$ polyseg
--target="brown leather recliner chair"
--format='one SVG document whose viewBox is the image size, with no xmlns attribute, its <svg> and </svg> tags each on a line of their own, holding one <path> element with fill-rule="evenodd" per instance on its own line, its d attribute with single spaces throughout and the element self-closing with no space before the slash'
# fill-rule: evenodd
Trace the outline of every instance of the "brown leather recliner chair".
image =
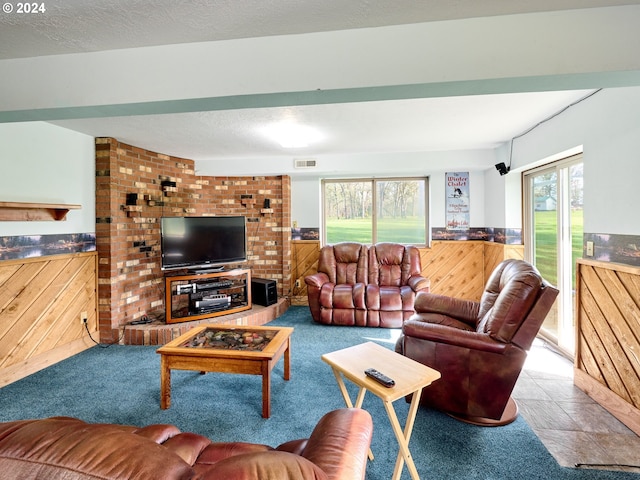
<svg viewBox="0 0 640 480">
<path fill-rule="evenodd" d="M 421 276 L 421 268 L 419 251 L 416 247 L 390 243 L 379 243 L 370 247 L 359 243 L 345 242 L 323 247 L 320 252 L 317 273 L 304 277 L 307 285 L 309 305 L 314 321 L 322 324 L 398 328 L 402 326 L 403 321 L 415 313 L 413 306 L 416 292 L 429 289 L 429 280 Z"/>
<path fill-rule="evenodd" d="M 402 334 L 395 345 L 397 352 L 440 371 L 441 379 L 423 390 L 421 403 L 445 412 L 461 420 L 480 425 L 502 425 L 512 422 L 517 417 L 518 409 L 511 395 L 533 341 L 556 298 L 558 290 L 543 280 L 538 271 L 526 261 L 510 259 L 499 264 L 490 276 L 480 302 L 459 299 L 428 293 L 418 293 L 415 304 L 416 314 L 404 323 Z"/>
</svg>

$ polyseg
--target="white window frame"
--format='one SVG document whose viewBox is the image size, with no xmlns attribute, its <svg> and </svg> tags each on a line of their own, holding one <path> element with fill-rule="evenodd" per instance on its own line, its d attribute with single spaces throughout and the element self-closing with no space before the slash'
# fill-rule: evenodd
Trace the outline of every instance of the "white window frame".
<svg viewBox="0 0 640 480">
<path fill-rule="evenodd" d="M 430 212 L 429 207 L 430 190 L 429 176 L 418 176 L 416 177 L 397 177 L 339 178 L 323 179 L 321 182 L 322 186 L 321 193 L 321 215 L 322 245 L 327 245 L 326 232 L 327 232 L 326 225 L 327 197 L 325 193 L 325 188 L 328 183 L 371 183 L 372 193 L 372 244 L 377 243 L 377 191 L 376 184 L 381 182 L 398 181 L 420 181 L 424 182 L 425 235 L 425 243 L 415 244 L 410 244 L 419 247 L 425 247 L 430 246 L 431 242 Z"/>
</svg>

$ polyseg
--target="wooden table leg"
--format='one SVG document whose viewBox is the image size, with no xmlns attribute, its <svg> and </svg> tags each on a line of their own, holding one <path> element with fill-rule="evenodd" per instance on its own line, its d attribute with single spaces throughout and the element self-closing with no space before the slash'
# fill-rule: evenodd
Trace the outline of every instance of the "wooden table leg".
<svg viewBox="0 0 640 480">
<path fill-rule="evenodd" d="M 337 369 L 332 369 L 333 372 L 342 395 L 345 402 L 347 408 L 353 408 L 353 405 L 341 374 Z"/>
<path fill-rule="evenodd" d="M 290 377 L 290 338 L 287 339 L 287 344 L 286 349 L 284 353 L 284 379 L 289 381 Z"/>
<path fill-rule="evenodd" d="M 391 423 L 395 435 L 399 444 L 399 452 L 397 457 L 392 480 L 399 480 L 401 475 L 403 466 L 406 460 L 407 467 L 413 480 L 419 480 L 419 476 L 411 455 L 409 448 L 409 442 L 418 408 L 422 389 L 420 389 L 412 394 L 412 399 L 405 426 L 404 431 L 402 430 L 391 402 L 383 402 Z"/>
<path fill-rule="evenodd" d="M 161 409 L 169 409 L 171 402 L 171 372 L 166 358 L 163 354 L 161 357 L 160 390 L 160 405 Z"/>
<path fill-rule="evenodd" d="M 270 396 L 271 378 L 271 374 L 270 361 L 263 361 L 262 364 L 262 414 L 263 418 L 270 418 Z"/>
</svg>

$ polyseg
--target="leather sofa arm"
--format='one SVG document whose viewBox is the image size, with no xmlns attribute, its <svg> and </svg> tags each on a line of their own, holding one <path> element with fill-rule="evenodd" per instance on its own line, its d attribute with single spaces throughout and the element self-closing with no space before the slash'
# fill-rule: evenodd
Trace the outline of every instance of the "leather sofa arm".
<svg viewBox="0 0 640 480">
<path fill-rule="evenodd" d="M 430 281 L 429 279 L 419 275 L 413 275 L 407 280 L 407 285 L 411 287 L 414 292 L 424 291 L 428 292 L 430 285 Z"/>
<path fill-rule="evenodd" d="M 477 321 L 480 305 L 478 302 L 450 297 L 446 296 L 422 291 L 417 294 L 414 306 L 417 314 L 424 313 L 435 313 L 451 317 L 461 321 L 475 328 Z"/>
<path fill-rule="evenodd" d="M 208 469 L 196 469 L 196 475 L 192 477 L 184 477 L 200 480 L 266 480 L 270 479 L 285 480 L 338 480 L 343 477 L 330 477 L 318 466 L 301 456 L 283 451 L 272 450 L 268 451 L 236 455 L 220 461 Z"/>
<path fill-rule="evenodd" d="M 329 282 L 329 276 L 322 272 L 319 272 L 314 274 L 306 276 L 304 280 L 307 285 L 314 287 L 321 288 L 324 284 Z"/>
<path fill-rule="evenodd" d="M 370 414 L 366 410 L 344 408 L 327 413 L 317 424 L 309 439 L 293 440 L 282 444 L 274 450 L 235 455 L 218 462 L 211 469 L 200 472 L 202 480 L 214 480 L 222 478 L 226 480 L 268 479 L 288 480 L 309 479 L 320 480 L 365 479 L 368 452 L 372 436 L 373 428 Z"/>
<path fill-rule="evenodd" d="M 328 412 L 318 423 L 314 429 L 301 455 L 320 468 L 327 474 L 328 479 L 365 479 L 369 447 L 372 439 L 373 425 L 371 416 L 366 410 L 351 408 L 345 408 Z"/>
<path fill-rule="evenodd" d="M 509 346 L 492 338 L 488 334 L 464 330 L 459 329 L 437 324 L 427 323 L 417 320 L 409 319 L 403 324 L 403 333 L 405 337 L 412 337 L 434 342 L 435 343 L 444 344 L 476 350 L 480 350 L 493 353 L 503 354 Z"/>
</svg>

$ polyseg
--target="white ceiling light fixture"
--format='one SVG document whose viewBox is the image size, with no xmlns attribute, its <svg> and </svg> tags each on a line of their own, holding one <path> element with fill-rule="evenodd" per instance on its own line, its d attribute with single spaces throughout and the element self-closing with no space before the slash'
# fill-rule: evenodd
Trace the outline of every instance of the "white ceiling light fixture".
<svg viewBox="0 0 640 480">
<path fill-rule="evenodd" d="M 315 129 L 311 127 L 294 123 L 279 123 L 270 125 L 264 128 L 263 132 L 266 136 L 280 144 L 284 148 L 294 149 L 307 147 L 314 143 L 316 143 L 322 139 L 322 135 Z"/>
</svg>

